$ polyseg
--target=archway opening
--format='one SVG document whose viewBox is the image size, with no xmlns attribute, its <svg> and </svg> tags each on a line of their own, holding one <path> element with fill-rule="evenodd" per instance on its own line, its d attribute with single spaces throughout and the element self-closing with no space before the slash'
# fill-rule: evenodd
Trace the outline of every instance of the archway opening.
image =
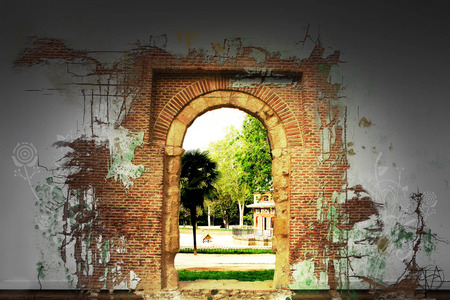
<svg viewBox="0 0 450 300">
<path fill-rule="evenodd" d="M 272 249 L 276 254 L 275 267 L 273 283 L 274 288 L 289 287 L 289 237 L 290 155 L 285 128 L 280 118 L 274 110 L 262 100 L 247 93 L 227 90 L 217 90 L 200 96 L 191 100 L 182 108 L 171 122 L 167 136 L 165 150 L 163 223 L 162 284 L 163 289 L 175 289 L 179 287 L 178 274 L 174 263 L 175 257 L 179 250 L 179 210 L 180 188 L 179 182 L 182 155 L 185 151 L 182 147 L 187 128 L 193 123 L 196 118 L 208 111 L 222 107 L 237 108 L 251 115 L 259 120 L 267 130 L 272 154 L 273 196 L 276 214 L 273 220 L 273 228 Z"/>
<path fill-rule="evenodd" d="M 203 204 L 196 209 L 197 226 L 196 231 L 196 249 L 198 255 L 193 254 L 193 233 L 189 209 L 183 206 L 183 200 L 180 206 L 180 251 L 175 258 L 175 266 L 180 276 L 180 286 L 192 285 L 194 279 L 234 279 L 243 282 L 258 282 L 259 286 L 271 287 L 275 265 L 275 255 L 272 251 L 273 221 L 275 214 L 275 204 L 272 197 L 273 190 L 271 149 L 265 127 L 255 118 L 238 109 L 222 108 L 209 111 L 196 119 L 188 129 L 182 147 L 187 151 L 202 151 L 216 164 L 219 175 L 218 181 L 212 184 L 212 194 L 205 198 Z M 226 285 L 228 281 L 221 281 L 219 285 Z M 200 288 L 197 283 L 195 288 Z"/>
</svg>

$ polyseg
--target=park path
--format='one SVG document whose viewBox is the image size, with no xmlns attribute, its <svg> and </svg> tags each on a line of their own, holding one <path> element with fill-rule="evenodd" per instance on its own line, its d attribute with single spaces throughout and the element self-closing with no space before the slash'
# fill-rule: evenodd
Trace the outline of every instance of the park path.
<svg viewBox="0 0 450 300">
<path fill-rule="evenodd" d="M 275 254 L 204 254 L 200 253 L 196 255 L 189 253 L 178 253 L 175 258 L 175 266 L 177 270 L 214 270 L 218 271 L 233 270 L 254 270 L 275 269 Z M 202 248 L 247 248 L 249 247 L 236 244 L 231 235 L 231 231 L 211 231 L 199 229 L 197 232 L 197 247 Z M 180 235 L 180 247 L 193 247 L 193 238 L 191 230 L 181 230 Z M 209 233 L 212 237 L 211 243 L 203 243 L 203 237 Z"/>
<path fill-rule="evenodd" d="M 238 246 L 234 245 L 232 236 L 231 232 L 221 231 L 214 232 L 198 229 L 196 238 L 198 247 L 209 247 L 232 246 Z M 180 246 L 193 247 L 193 236 L 191 231 L 183 230 L 180 234 Z M 206 234 L 210 234 L 212 239 L 210 243 L 203 243 L 203 238 Z"/>
<path fill-rule="evenodd" d="M 216 271 L 251 270 L 275 269 L 275 254 L 199 254 L 195 255 L 190 253 L 178 253 L 175 258 L 175 266 L 177 270 L 214 270 Z"/>
</svg>

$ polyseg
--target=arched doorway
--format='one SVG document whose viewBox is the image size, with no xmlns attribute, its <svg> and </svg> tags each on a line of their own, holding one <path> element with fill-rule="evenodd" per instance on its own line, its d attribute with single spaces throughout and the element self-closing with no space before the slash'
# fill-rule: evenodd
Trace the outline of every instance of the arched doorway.
<svg viewBox="0 0 450 300">
<path fill-rule="evenodd" d="M 179 182 L 181 163 L 181 158 L 184 152 L 181 146 L 187 129 L 197 117 L 210 110 L 222 107 L 238 108 L 260 120 L 267 130 L 272 151 L 272 166 L 274 193 L 274 199 L 276 207 L 276 215 L 274 223 L 273 249 L 276 253 L 275 273 L 273 282 L 275 288 L 287 287 L 289 283 L 289 214 L 290 156 L 285 126 L 275 110 L 259 98 L 245 92 L 230 90 L 216 90 L 199 96 L 189 101 L 175 116 L 170 124 L 165 145 L 164 170 L 163 232 L 162 263 L 162 288 L 167 289 L 178 289 L 178 276 L 174 264 L 174 259 L 179 249 L 179 231 L 178 227 L 179 201 Z"/>
</svg>

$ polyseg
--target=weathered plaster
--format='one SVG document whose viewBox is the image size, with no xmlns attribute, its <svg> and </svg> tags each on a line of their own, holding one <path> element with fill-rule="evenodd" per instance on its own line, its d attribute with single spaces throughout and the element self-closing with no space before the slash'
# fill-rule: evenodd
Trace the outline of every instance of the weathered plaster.
<svg viewBox="0 0 450 300">
<path fill-rule="evenodd" d="M 40 209 L 36 230 L 45 232 L 45 245 L 36 271 L 40 280 L 45 281 L 50 270 L 64 273 L 70 286 L 90 290 L 124 288 L 136 289 L 146 292 L 178 288 L 178 276 L 173 263 L 179 247 L 178 217 L 180 160 L 184 151 L 181 147 L 187 129 L 195 118 L 209 110 L 221 107 L 238 108 L 258 118 L 267 128 L 273 156 L 274 196 L 277 214 L 272 248 L 277 252 L 274 287 L 343 289 L 364 283 L 371 287 L 386 288 L 386 266 L 410 258 L 415 262 L 417 251 L 402 248 L 403 242 L 412 242 L 419 238 L 426 254 L 430 255 L 435 248 L 436 236 L 429 231 L 413 232 L 406 230 L 413 220 L 410 211 L 404 209 L 407 188 L 397 182 L 380 179 L 388 170 L 380 154 L 375 163 L 374 181 L 359 182 L 349 188 L 347 177 L 348 164 L 347 154 L 357 155 L 355 142 L 347 142 L 347 107 L 340 102 L 341 84 L 332 82 L 330 75 L 339 60 L 339 51 L 323 59 L 324 49 L 318 40 L 308 59 L 283 61 L 276 55 L 251 47 L 243 47 L 240 39 L 228 40 L 214 47 L 215 55 L 208 57 L 201 51 L 191 50 L 187 57 L 179 58 L 153 46 L 139 45 L 114 64 L 101 63 L 101 55 L 70 49 L 61 41 L 50 39 L 36 39 L 16 62 L 17 66 L 54 63 L 66 65 L 68 74 L 73 75 L 84 106 L 82 127 L 74 139 L 56 142 L 57 146 L 72 148 L 55 174 L 63 179 L 57 185 L 49 178 L 46 184 L 37 184 L 35 191 Z M 158 68 L 172 72 L 181 65 L 228 70 L 233 76 L 209 75 L 199 79 L 180 78 L 180 89 L 159 107 L 150 100 L 154 98 L 150 87 L 153 82 L 152 63 Z M 280 62 L 288 64 L 297 75 L 293 77 L 274 71 Z M 363 116 L 357 121 L 360 129 L 369 130 L 376 125 Z M 54 214 L 48 213 L 42 206 L 59 205 Z M 287 90 L 296 95 L 289 102 L 281 96 Z M 48 263 L 58 251 L 60 260 L 55 259 L 56 267 Z M 159 244 L 151 251 L 145 251 L 155 241 Z M 417 207 L 413 211 L 419 216 L 425 216 Z M 400 288 L 415 288 L 414 282 Z M 302 187 L 310 184 L 308 191 Z M 379 150 L 372 146 L 374 154 Z"/>
</svg>

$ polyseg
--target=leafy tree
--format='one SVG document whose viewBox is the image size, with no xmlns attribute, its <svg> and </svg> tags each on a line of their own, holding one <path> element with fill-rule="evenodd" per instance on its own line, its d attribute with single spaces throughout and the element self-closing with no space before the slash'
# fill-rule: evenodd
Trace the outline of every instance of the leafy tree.
<svg viewBox="0 0 450 300">
<path fill-rule="evenodd" d="M 224 223 L 228 224 L 229 218 L 233 212 L 232 206 L 237 204 L 239 211 L 239 224 L 241 227 L 244 223 L 244 216 L 245 204 L 251 201 L 253 193 L 259 191 L 267 191 L 271 189 L 272 185 L 272 161 L 270 145 L 269 145 L 267 132 L 263 125 L 255 118 L 247 115 L 243 124 L 241 133 L 235 127 L 229 127 L 224 139 L 220 140 L 209 145 L 208 150 L 213 160 L 217 162 L 221 175 L 215 186 L 217 193 L 214 207 L 216 214 L 219 214 L 224 219 Z"/>
<path fill-rule="evenodd" d="M 188 225 L 190 221 L 190 213 L 189 209 L 185 208 L 183 204 L 181 203 L 180 202 L 179 220 L 180 225 Z"/>
<path fill-rule="evenodd" d="M 241 165 L 237 160 L 236 155 L 242 146 L 242 142 L 239 138 L 239 132 L 235 127 L 231 126 L 228 129 L 224 139 L 214 142 L 209 145 L 208 150 L 213 160 L 217 162 L 221 176 L 214 185 L 216 190 L 216 200 L 214 203 L 215 212 L 224 220 L 225 227 L 228 227 L 230 220 L 233 216 L 235 210 L 233 206 L 238 205 L 239 211 L 239 225 L 243 226 L 243 219 L 245 204 L 249 191 L 247 185 L 239 184 L 239 178 L 244 175 Z"/>
<path fill-rule="evenodd" d="M 225 193 L 221 187 L 216 184 L 218 188 L 216 191 L 215 201 L 212 202 L 212 210 L 215 216 L 222 219 L 224 224 L 225 228 L 229 228 L 230 223 L 237 221 L 238 215 L 236 203 L 229 194 Z"/>
<path fill-rule="evenodd" d="M 238 160 L 241 164 L 242 172 L 239 177 L 239 184 L 248 186 L 250 196 L 255 192 L 269 191 L 272 187 L 272 163 L 271 148 L 269 144 L 267 131 L 263 125 L 254 117 L 247 115 L 244 121 L 242 131 L 238 138 L 240 141 L 242 146 L 236 155 Z"/>
<path fill-rule="evenodd" d="M 191 222 L 193 227 L 194 249 L 194 254 L 197 254 L 196 236 L 197 214 L 197 207 L 201 207 L 203 204 L 204 198 L 209 197 L 213 194 L 214 189 L 213 184 L 217 179 L 219 175 L 216 163 L 210 159 L 207 152 L 200 152 L 198 149 L 193 151 L 188 151 L 183 155 L 181 163 L 181 173 L 180 177 L 181 193 L 181 204 L 190 210 Z"/>
</svg>

